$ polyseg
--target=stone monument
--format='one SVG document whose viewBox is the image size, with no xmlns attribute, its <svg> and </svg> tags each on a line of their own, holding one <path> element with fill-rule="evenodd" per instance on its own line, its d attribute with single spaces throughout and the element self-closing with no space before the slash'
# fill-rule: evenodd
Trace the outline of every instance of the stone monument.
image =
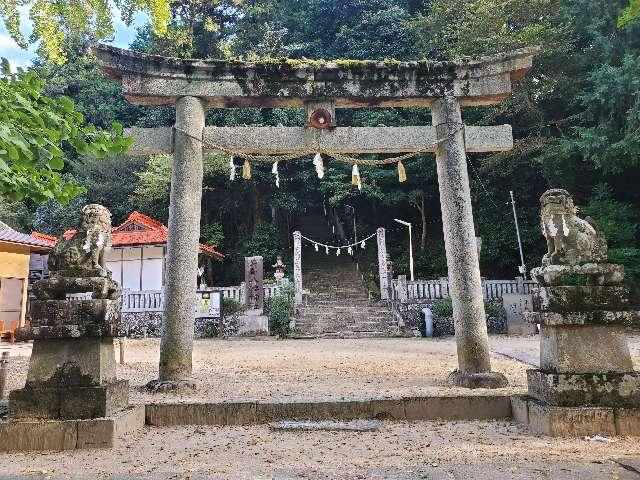
<svg viewBox="0 0 640 480">
<path fill-rule="evenodd" d="M 530 335 L 536 333 L 536 326 L 528 322 L 524 317 L 524 313 L 532 310 L 533 299 L 531 294 L 515 293 L 503 293 L 502 298 L 502 302 L 506 312 L 507 334 L 512 335 Z"/>
<path fill-rule="evenodd" d="M 629 304 L 629 292 L 622 284 L 624 273 L 623 266 L 607 263 L 607 241 L 593 220 L 579 218 L 571 196 L 566 190 L 552 189 L 541 196 L 541 229 L 547 241 L 548 251 L 542 259 L 542 266 L 532 270 L 531 275 L 539 285 L 533 293 L 533 312 L 524 312 L 529 321 L 540 325 L 540 368 L 528 370 L 528 397 L 513 399 L 514 416 L 535 431 L 555 436 L 588 435 L 640 435 L 640 374 L 634 370 L 624 331 L 624 325 L 638 324 L 640 314 Z"/>
<path fill-rule="evenodd" d="M 120 287 L 105 267 L 104 253 L 111 245 L 111 216 L 109 211 L 101 205 L 92 204 L 83 207 L 79 225 L 72 238 L 60 240 L 49 258 L 50 278 L 36 282 L 33 289 L 36 298 L 31 305 L 31 324 L 18 331 L 18 339 L 34 341 L 25 387 L 9 394 L 9 422 L 0 425 L 0 433 L 6 433 L 8 440 L 3 449 L 28 450 L 80 448 L 84 446 L 111 446 L 115 430 L 114 422 L 143 426 L 144 411 L 127 411 L 129 392 L 128 380 L 117 380 L 113 338 L 122 335 Z M 68 299 L 67 294 L 90 293 L 91 299 Z M 90 422 L 79 425 L 78 420 L 100 419 L 104 422 Z M 104 428 L 105 421 L 111 428 Z"/>
<path fill-rule="evenodd" d="M 265 335 L 269 333 L 269 328 L 268 317 L 264 315 L 264 262 L 262 256 L 254 256 L 250 257 L 245 257 L 245 313 L 238 318 L 238 334 L 247 336 L 260 335 Z"/>
<path fill-rule="evenodd" d="M 245 257 L 245 304 L 248 310 L 258 310 L 262 314 L 264 303 L 264 272 L 263 257 L 259 256 L 255 256 L 251 257 Z"/>
</svg>

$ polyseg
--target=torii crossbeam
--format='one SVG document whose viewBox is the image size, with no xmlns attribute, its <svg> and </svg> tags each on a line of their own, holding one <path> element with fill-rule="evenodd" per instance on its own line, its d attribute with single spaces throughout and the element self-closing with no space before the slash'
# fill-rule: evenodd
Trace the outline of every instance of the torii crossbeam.
<svg viewBox="0 0 640 480">
<path fill-rule="evenodd" d="M 465 152 L 505 151 L 512 147 L 511 127 L 462 127 L 461 106 L 478 106 L 499 103 L 511 93 L 513 81 L 520 79 L 530 68 L 538 49 L 530 48 L 479 59 L 451 62 L 343 61 L 323 62 L 290 60 L 255 62 L 184 60 L 143 54 L 98 44 L 94 49 L 103 73 L 122 84 L 125 97 L 132 103 L 148 105 L 171 105 L 176 107 L 176 129 L 130 129 L 135 141 L 132 154 L 173 153 L 166 279 L 159 380 L 178 386 L 190 381 L 192 365 L 193 321 L 202 184 L 202 157 L 209 144 L 240 153 L 293 153 L 319 150 L 340 153 L 384 153 L 417 152 L 432 144 L 436 157 L 445 244 L 453 305 L 459 368 L 451 377 L 456 386 L 493 388 L 506 385 L 505 376 L 491 370 L 487 333 Z M 212 108 L 257 107 L 306 108 L 308 123 L 306 127 L 205 127 L 205 109 Z M 427 107 L 432 110 L 432 127 L 335 127 L 335 108 Z"/>
</svg>

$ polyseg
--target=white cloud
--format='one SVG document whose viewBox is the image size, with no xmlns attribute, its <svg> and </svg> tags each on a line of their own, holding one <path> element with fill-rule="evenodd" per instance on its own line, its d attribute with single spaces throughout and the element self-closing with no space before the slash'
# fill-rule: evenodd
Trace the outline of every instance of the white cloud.
<svg viewBox="0 0 640 480">
<path fill-rule="evenodd" d="M 5 49 L 18 49 L 19 47 L 15 42 L 9 35 L 4 33 L 0 33 L 0 52 L 1 52 Z"/>
</svg>

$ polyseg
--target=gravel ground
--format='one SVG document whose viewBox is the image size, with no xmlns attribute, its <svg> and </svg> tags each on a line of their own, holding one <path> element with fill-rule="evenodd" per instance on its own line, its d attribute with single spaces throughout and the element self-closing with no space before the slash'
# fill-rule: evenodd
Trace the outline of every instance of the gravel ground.
<svg viewBox="0 0 640 480">
<path fill-rule="evenodd" d="M 573 439 L 555 439 L 530 435 L 524 427 L 504 421 L 486 422 L 383 422 L 380 432 L 271 432 L 267 426 L 151 428 L 126 437 L 121 445 L 111 450 L 90 450 L 56 453 L 0 454 L 0 478 L 132 478 L 157 479 L 181 478 L 254 479 L 332 478 L 339 479 L 493 479 L 583 479 L 640 480 L 640 441 L 621 437 L 610 443 Z M 272 340 L 198 340 L 194 348 L 194 375 L 200 386 L 197 391 L 178 395 L 148 395 L 139 388 L 157 375 L 158 340 L 129 340 L 125 366 L 119 366 L 119 375 L 132 381 L 132 402 L 313 399 L 331 399 L 429 394 L 480 394 L 488 392 L 449 388 L 443 378 L 456 366 L 455 341 L 451 338 L 438 340 L 414 339 L 278 341 Z M 510 386 L 497 392 L 525 391 L 525 363 L 498 354 L 493 354 L 493 368 L 509 376 Z M 12 351 L 9 388 L 20 388 L 25 382 L 30 344 L 0 344 L 0 349 Z M 538 338 L 493 336 L 490 340 L 493 350 L 536 355 Z M 630 343 L 636 366 L 640 365 L 640 336 L 631 336 Z"/>
<path fill-rule="evenodd" d="M 140 387 L 157 377 L 157 364 L 159 356 L 159 343 L 157 339 L 131 340 L 127 341 L 126 364 L 118 367 L 118 376 L 131 382 L 131 403 L 263 400 L 312 400 L 345 399 L 369 397 L 397 397 L 410 395 L 487 394 L 487 390 L 469 390 L 447 386 L 446 377 L 456 366 L 455 342 L 453 338 L 438 339 L 276 340 L 222 340 L 210 339 L 196 340 L 194 344 L 194 376 L 199 389 L 178 394 L 149 394 Z M 505 374 L 509 380 L 508 388 L 490 391 L 497 393 L 513 393 L 526 391 L 526 370 L 530 365 L 497 353 L 493 353 L 493 369 Z M 0 344 L 0 350 L 10 348 L 11 354 L 9 389 L 21 388 L 25 383 L 30 344 Z M 490 338 L 492 350 L 513 353 L 524 352 L 530 355 L 538 355 L 538 337 L 509 337 L 496 335 Z M 640 366 L 640 335 L 630 336 L 630 343 L 636 366 Z"/>
<path fill-rule="evenodd" d="M 58 477 L 104 478 L 110 475 L 126 478 L 151 478 L 285 479 L 302 478 L 371 479 L 378 478 L 401 479 L 438 479 L 485 478 L 493 480 L 519 478 L 583 479 L 614 480 L 640 478 L 609 459 L 624 457 L 640 457 L 640 443 L 635 439 L 618 439 L 613 443 L 602 443 L 580 439 L 562 440 L 530 436 L 523 427 L 507 422 L 383 422 L 381 430 L 376 432 L 271 432 L 267 426 L 243 427 L 204 427 L 146 428 L 145 432 L 126 438 L 122 445 L 112 450 L 88 450 L 63 453 L 37 453 L 0 455 L 1 477 L 8 475 Z"/>
</svg>

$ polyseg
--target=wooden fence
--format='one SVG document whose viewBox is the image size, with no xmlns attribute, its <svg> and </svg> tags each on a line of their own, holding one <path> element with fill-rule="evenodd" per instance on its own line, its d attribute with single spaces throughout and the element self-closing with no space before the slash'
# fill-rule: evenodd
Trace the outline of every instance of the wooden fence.
<svg viewBox="0 0 640 480">
<path fill-rule="evenodd" d="M 401 278 L 392 280 L 391 293 L 392 300 L 435 300 L 450 297 L 448 279 L 405 281 Z M 516 293 L 529 294 L 537 284 L 535 281 L 526 281 L 521 278 L 516 278 L 512 280 L 484 280 L 482 283 L 482 288 L 484 299 L 490 301 L 502 299 L 503 294 Z"/>
</svg>

